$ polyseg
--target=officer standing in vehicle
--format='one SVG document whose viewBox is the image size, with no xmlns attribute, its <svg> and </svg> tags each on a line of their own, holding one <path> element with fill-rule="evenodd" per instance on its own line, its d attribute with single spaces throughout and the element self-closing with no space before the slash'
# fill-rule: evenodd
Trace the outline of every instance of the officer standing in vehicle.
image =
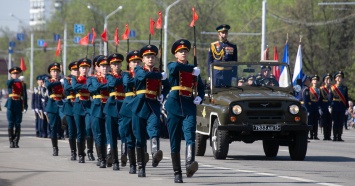
<svg viewBox="0 0 355 186">
<path fill-rule="evenodd" d="M 209 49 L 208 54 L 208 74 L 210 78 L 210 65 L 213 63 L 223 62 L 230 61 L 238 61 L 238 56 L 237 45 L 233 44 L 228 41 L 228 33 L 230 26 L 226 24 L 223 24 L 216 27 L 218 33 L 219 41 L 212 42 Z M 213 84 L 216 86 L 231 86 L 232 78 L 236 81 L 237 69 L 236 67 L 232 67 L 214 66 L 212 70 L 213 76 Z"/>
<path fill-rule="evenodd" d="M 168 63 L 169 75 L 169 81 L 171 89 L 165 105 L 168 115 L 168 129 L 170 138 L 171 155 L 174 173 L 174 183 L 183 183 L 182 176 L 180 154 L 181 138 L 183 134 L 186 142 L 185 160 L 186 158 L 186 173 L 187 177 L 192 177 L 194 173 L 198 170 L 198 164 L 195 160 L 195 142 L 196 120 L 196 105 L 201 104 L 203 98 L 205 94 L 204 90 L 204 86 L 199 75 L 200 73 L 200 68 L 188 64 L 188 54 L 192 44 L 187 40 L 181 39 L 176 41 L 175 41 L 172 47 L 171 52 L 175 57 L 177 61 Z M 197 95 L 193 95 L 193 90 L 195 87 L 197 91 Z"/>
<path fill-rule="evenodd" d="M 24 82 L 24 77 L 19 75 L 22 71 L 20 67 L 12 67 L 9 71 L 11 79 L 7 81 L 7 86 L 9 95 L 5 105 L 7 109 L 8 131 L 8 135 L 10 144 L 10 148 L 19 148 L 18 144 L 20 139 L 21 128 L 22 116 L 27 110 L 28 106 L 27 101 L 27 97 L 26 86 Z M 15 133 L 13 132 L 15 127 Z"/>
<path fill-rule="evenodd" d="M 329 73 L 328 73 L 323 76 L 323 86 L 320 87 L 320 108 L 319 112 L 321 116 L 320 117 L 320 122 L 323 128 L 324 139 L 322 140 L 331 140 L 332 119 L 328 107 L 329 109 L 330 103 L 329 105 L 328 97 L 330 90 L 330 83 L 332 80 L 332 75 Z"/>
<path fill-rule="evenodd" d="M 308 125 L 313 126 L 312 130 L 309 131 L 310 135 L 309 139 L 312 139 L 319 140 L 318 135 L 318 126 L 319 116 L 320 102 L 319 104 L 320 96 L 320 92 L 318 88 L 316 87 L 319 80 L 319 75 L 315 75 L 311 77 L 311 86 L 307 89 L 304 92 L 303 96 L 304 106 L 306 107 L 308 114 Z"/>
</svg>

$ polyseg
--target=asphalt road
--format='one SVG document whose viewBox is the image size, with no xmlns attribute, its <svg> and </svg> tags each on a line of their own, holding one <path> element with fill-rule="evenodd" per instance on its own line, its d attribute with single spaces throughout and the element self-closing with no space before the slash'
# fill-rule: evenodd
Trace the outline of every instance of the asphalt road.
<svg viewBox="0 0 355 186">
<path fill-rule="evenodd" d="M 195 158 L 199 163 L 199 170 L 191 179 L 183 175 L 184 185 L 283 185 L 326 185 L 330 186 L 345 185 L 355 185 L 355 129 L 344 130 L 343 138 L 346 142 L 318 141 L 310 141 L 306 159 L 302 161 L 291 161 L 287 147 L 281 147 L 276 158 L 265 158 L 261 141 L 246 145 L 242 142 L 235 142 L 230 145 L 229 155 L 226 160 L 214 160 L 211 148 L 207 147 L 205 156 Z M 30 110 L 25 114 L 23 120 L 21 138 L 18 149 L 10 149 L 7 134 L 6 110 L 0 111 L 0 185 L 26 186 L 31 185 L 71 186 L 84 185 L 88 186 L 95 185 L 131 185 L 152 185 L 159 186 L 176 185 L 173 181 L 173 174 L 169 148 L 169 140 L 163 139 L 161 143 L 161 148 L 164 153 L 164 158 L 157 168 L 153 168 L 150 161 L 147 166 L 147 178 L 138 178 L 136 174 L 128 174 L 128 167 L 123 167 L 118 171 L 114 171 L 110 168 L 101 169 L 96 166 L 96 162 L 88 161 L 84 164 L 80 164 L 76 161 L 70 161 L 70 153 L 68 140 L 59 140 L 59 156 L 53 158 L 50 139 L 39 138 L 35 137 L 34 122 L 34 114 Z M 184 149 L 181 156 L 184 157 Z M 1 105 L 4 105 L 4 99 Z M 184 165 L 184 159 L 181 164 Z"/>
</svg>

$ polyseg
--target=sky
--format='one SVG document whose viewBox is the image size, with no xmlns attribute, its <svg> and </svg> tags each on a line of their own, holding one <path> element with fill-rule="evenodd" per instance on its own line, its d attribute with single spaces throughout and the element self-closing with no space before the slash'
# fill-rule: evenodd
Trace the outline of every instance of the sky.
<svg viewBox="0 0 355 186">
<path fill-rule="evenodd" d="M 21 19 L 25 27 L 29 26 L 28 25 L 29 19 L 29 9 L 30 5 L 29 0 L 1 0 L 0 13 L 0 27 L 4 27 L 3 28 L 7 27 L 12 31 L 16 32 L 20 30 L 21 26 L 18 19 Z M 14 14 L 15 18 L 10 16 L 10 13 Z"/>
</svg>

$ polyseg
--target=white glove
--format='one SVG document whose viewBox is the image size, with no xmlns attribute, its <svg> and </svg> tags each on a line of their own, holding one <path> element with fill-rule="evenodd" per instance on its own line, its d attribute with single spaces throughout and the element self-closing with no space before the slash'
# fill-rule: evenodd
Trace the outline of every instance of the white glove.
<svg viewBox="0 0 355 186">
<path fill-rule="evenodd" d="M 162 73 L 162 78 L 160 79 L 165 80 L 167 77 L 166 72 L 162 72 L 161 75 Z"/>
<path fill-rule="evenodd" d="M 200 74 L 200 70 L 199 67 L 194 67 L 193 70 L 192 75 L 194 76 L 198 76 Z"/>
<path fill-rule="evenodd" d="M 331 115 L 332 112 L 332 107 L 328 107 L 328 110 Z"/>
<path fill-rule="evenodd" d="M 24 76 L 20 76 L 19 79 L 20 81 L 24 81 Z"/>
<path fill-rule="evenodd" d="M 201 97 L 197 96 L 194 100 L 194 102 L 193 100 L 194 104 L 198 105 L 199 104 L 200 104 L 202 100 Z"/>
<path fill-rule="evenodd" d="M 311 113 L 307 112 L 307 116 L 309 116 L 309 114 Z"/>
<path fill-rule="evenodd" d="M 64 85 L 64 79 L 60 79 L 61 84 Z"/>
<path fill-rule="evenodd" d="M 39 112 L 37 108 L 36 107 L 35 111 L 37 114 Z"/>
<path fill-rule="evenodd" d="M 27 110 L 23 110 L 22 114 L 23 112 L 23 114 L 27 112 Z"/>
<path fill-rule="evenodd" d="M 45 102 L 45 99 L 43 98 L 40 99 L 42 100 L 40 101 Z"/>
<path fill-rule="evenodd" d="M 162 104 L 162 109 L 165 110 L 166 110 L 165 107 L 166 100 L 164 100 L 164 102 Z"/>
<path fill-rule="evenodd" d="M 348 111 L 346 109 L 345 114 L 346 115 L 348 115 Z"/>
<path fill-rule="evenodd" d="M 162 94 L 159 96 L 157 96 L 157 100 L 161 103 L 163 102 L 164 96 Z"/>
<path fill-rule="evenodd" d="M 323 115 L 323 113 L 321 109 L 318 110 L 320 115 Z"/>
</svg>

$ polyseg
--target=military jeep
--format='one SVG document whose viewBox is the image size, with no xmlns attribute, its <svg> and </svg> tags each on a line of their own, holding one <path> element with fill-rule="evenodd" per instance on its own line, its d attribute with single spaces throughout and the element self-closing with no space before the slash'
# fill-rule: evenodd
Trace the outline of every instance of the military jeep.
<svg viewBox="0 0 355 186">
<path fill-rule="evenodd" d="M 312 128 L 307 125 L 307 112 L 305 107 L 300 104 L 299 100 L 293 96 L 294 92 L 300 90 L 299 86 L 292 87 L 290 71 L 288 64 L 275 61 L 261 61 L 259 62 L 223 62 L 210 64 L 210 84 L 206 84 L 206 92 L 203 103 L 197 106 L 197 114 L 196 147 L 195 151 L 197 156 L 204 156 L 206 149 L 207 139 L 212 148 L 213 154 L 215 159 L 226 159 L 229 149 L 229 144 L 235 141 L 242 141 L 245 143 L 252 143 L 258 140 L 262 140 L 264 153 L 268 157 L 276 157 L 280 146 L 288 146 L 290 156 L 292 160 L 304 160 L 307 151 L 308 131 Z M 231 83 L 217 85 L 215 78 L 232 78 L 223 81 Z M 279 78 L 269 73 L 275 68 L 282 70 Z M 217 69 L 221 70 L 218 73 L 212 72 Z"/>
</svg>

